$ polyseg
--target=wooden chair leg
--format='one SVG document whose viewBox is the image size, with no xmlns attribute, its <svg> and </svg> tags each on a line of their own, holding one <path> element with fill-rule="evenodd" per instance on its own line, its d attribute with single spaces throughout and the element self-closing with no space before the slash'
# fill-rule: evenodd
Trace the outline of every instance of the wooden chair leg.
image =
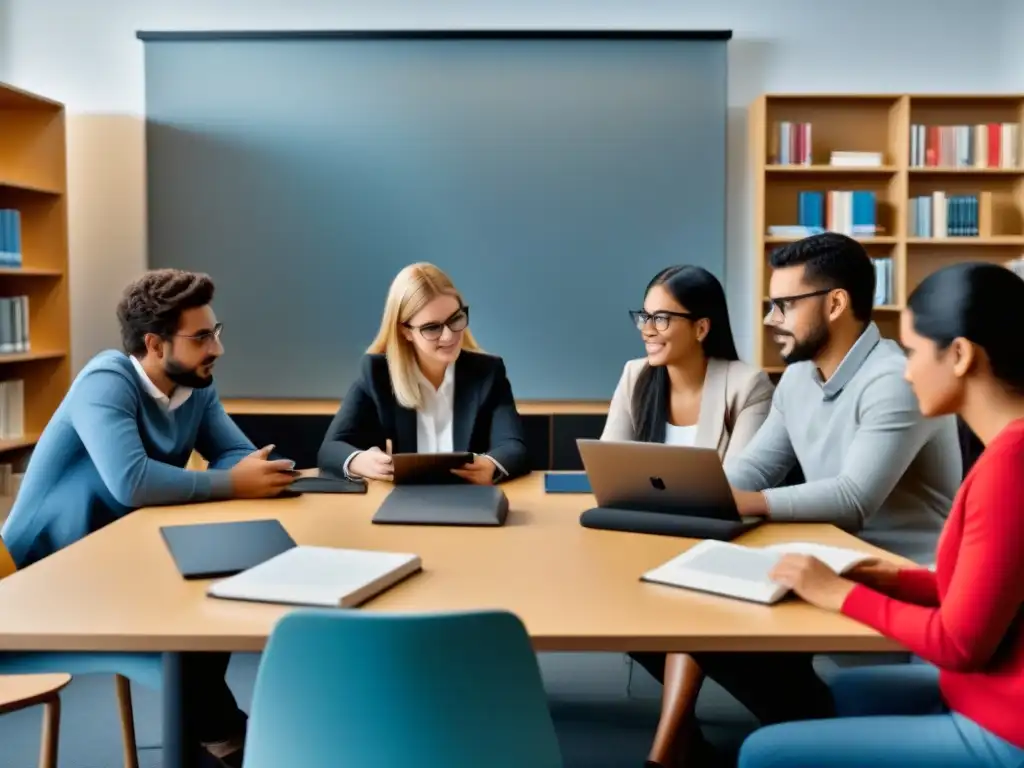
<svg viewBox="0 0 1024 768">
<path fill-rule="evenodd" d="M 44 703 L 44 711 L 39 763 L 39 768 L 57 768 L 60 724 L 61 705 L 59 695 L 55 695 Z"/>
<path fill-rule="evenodd" d="M 671 653 L 666 656 L 661 714 L 655 737 L 647 760 L 655 765 L 668 767 L 677 765 L 677 755 L 682 754 L 686 744 L 686 738 L 694 724 L 693 719 L 697 698 L 703 679 L 703 672 L 689 654 Z"/>
<path fill-rule="evenodd" d="M 130 683 L 128 679 L 120 675 L 115 675 L 115 683 L 121 724 L 124 762 L 125 768 L 138 768 L 138 758 Z"/>
</svg>

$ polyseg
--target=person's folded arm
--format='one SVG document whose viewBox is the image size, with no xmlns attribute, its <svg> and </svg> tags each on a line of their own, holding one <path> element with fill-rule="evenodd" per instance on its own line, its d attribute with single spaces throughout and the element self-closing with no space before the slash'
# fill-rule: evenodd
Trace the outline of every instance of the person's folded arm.
<svg viewBox="0 0 1024 768">
<path fill-rule="evenodd" d="M 844 602 L 843 613 L 873 628 L 904 645 L 907 649 L 942 669 L 967 672 L 982 669 L 988 664 L 1018 617 L 1024 598 L 1024 559 L 1021 555 L 1021 543 L 1024 539 L 1024 477 L 1019 470 L 1022 451 L 1001 454 L 975 475 L 966 497 L 960 548 L 955 555 L 955 565 L 947 565 L 953 575 L 939 607 L 926 607 L 899 601 L 863 586 L 855 586 Z"/>
<path fill-rule="evenodd" d="M 763 491 L 780 483 L 797 463 L 796 457 L 780 407 L 778 390 L 776 391 L 767 416 L 750 441 L 737 453 L 726 457 L 724 468 L 729 484 L 740 491 Z"/>
<path fill-rule="evenodd" d="M 850 532 L 860 531 L 871 517 L 877 512 L 928 439 L 934 434 L 937 423 L 923 418 L 912 390 L 899 373 L 881 374 L 863 389 L 858 406 L 858 425 L 848 446 L 829 446 L 843 454 L 842 468 L 836 476 L 785 487 L 769 489 L 764 492 L 770 518 L 777 521 L 828 522 Z"/>
<path fill-rule="evenodd" d="M 529 470 L 529 458 L 521 419 L 517 410 L 512 389 L 503 362 L 498 360 L 498 369 L 495 374 L 496 384 L 484 407 L 492 408 L 489 447 L 486 454 L 495 464 L 498 471 L 498 479 L 511 479 L 526 474 Z"/>
<path fill-rule="evenodd" d="M 771 411 L 774 387 L 766 374 L 759 371 L 734 420 L 728 446 L 724 458 L 726 462 L 742 454 L 747 445 L 753 440 L 766 421 Z"/>
<path fill-rule="evenodd" d="M 207 460 L 210 470 L 230 469 L 257 449 L 226 412 L 215 390 L 211 386 L 202 394 L 208 398 L 198 430 L 195 450 Z"/>
<path fill-rule="evenodd" d="M 376 403 L 367 388 L 366 382 L 370 381 L 368 366 L 364 366 L 363 373 L 351 387 L 344 397 L 340 407 L 330 423 L 318 453 L 318 469 L 333 474 L 343 473 L 348 476 L 348 467 L 355 455 L 374 446 L 384 450 L 386 446 L 386 435 L 378 414 Z"/>
<path fill-rule="evenodd" d="M 133 385 L 121 374 L 112 371 L 96 370 L 77 381 L 69 399 L 70 420 L 108 490 L 118 504 L 132 509 L 147 506 L 175 504 L 230 497 L 231 481 L 227 470 L 192 471 L 150 458 L 146 452 L 138 427 L 139 395 Z"/>
</svg>

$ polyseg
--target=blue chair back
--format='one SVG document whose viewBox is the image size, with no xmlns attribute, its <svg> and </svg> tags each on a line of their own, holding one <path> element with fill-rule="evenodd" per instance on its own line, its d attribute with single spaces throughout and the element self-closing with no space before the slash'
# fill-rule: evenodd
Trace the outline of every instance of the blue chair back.
<svg viewBox="0 0 1024 768">
<path fill-rule="evenodd" d="M 387 614 L 352 611 L 299 610 L 287 615 L 276 625 L 262 657 L 254 691 L 244 762 L 245 768 L 373 766 L 377 768 L 481 768 L 557 768 L 563 765 L 536 658 L 524 627 L 517 617 L 507 612 L 465 612 L 438 614 Z"/>
</svg>

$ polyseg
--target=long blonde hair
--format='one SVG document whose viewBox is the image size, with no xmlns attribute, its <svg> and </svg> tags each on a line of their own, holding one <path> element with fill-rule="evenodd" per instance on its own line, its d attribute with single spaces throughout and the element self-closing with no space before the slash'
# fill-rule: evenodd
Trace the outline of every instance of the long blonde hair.
<svg viewBox="0 0 1024 768">
<path fill-rule="evenodd" d="M 461 296 L 448 276 L 437 267 L 429 263 L 422 262 L 407 266 L 399 272 L 390 286 L 378 334 L 367 350 L 370 354 L 386 354 L 392 387 L 399 404 L 407 408 L 418 409 L 424 404 L 415 374 L 417 363 L 413 344 L 402 331 L 405 324 L 431 301 L 440 296 L 453 296 L 461 305 L 465 305 Z M 463 332 L 462 348 L 471 351 L 481 351 L 469 328 Z"/>
</svg>

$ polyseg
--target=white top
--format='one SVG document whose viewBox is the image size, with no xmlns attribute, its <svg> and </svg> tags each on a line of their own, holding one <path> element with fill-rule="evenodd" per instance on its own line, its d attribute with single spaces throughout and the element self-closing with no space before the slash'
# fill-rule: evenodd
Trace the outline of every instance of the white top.
<svg viewBox="0 0 1024 768">
<path fill-rule="evenodd" d="M 447 367 L 442 383 L 436 390 L 416 366 L 415 373 L 423 399 L 423 405 L 417 412 L 417 453 L 449 453 L 453 451 L 454 374 L 454 363 Z"/>
<path fill-rule="evenodd" d="M 143 387 L 149 395 L 169 411 L 175 410 L 187 401 L 192 393 L 192 388 L 185 386 L 176 386 L 170 397 L 163 393 L 148 376 L 138 359 L 133 355 L 129 355 L 132 363 L 140 378 Z"/>
<path fill-rule="evenodd" d="M 693 447 L 696 438 L 697 425 L 681 426 L 676 426 L 666 422 L 666 427 L 665 444 L 670 445 Z"/>
</svg>

